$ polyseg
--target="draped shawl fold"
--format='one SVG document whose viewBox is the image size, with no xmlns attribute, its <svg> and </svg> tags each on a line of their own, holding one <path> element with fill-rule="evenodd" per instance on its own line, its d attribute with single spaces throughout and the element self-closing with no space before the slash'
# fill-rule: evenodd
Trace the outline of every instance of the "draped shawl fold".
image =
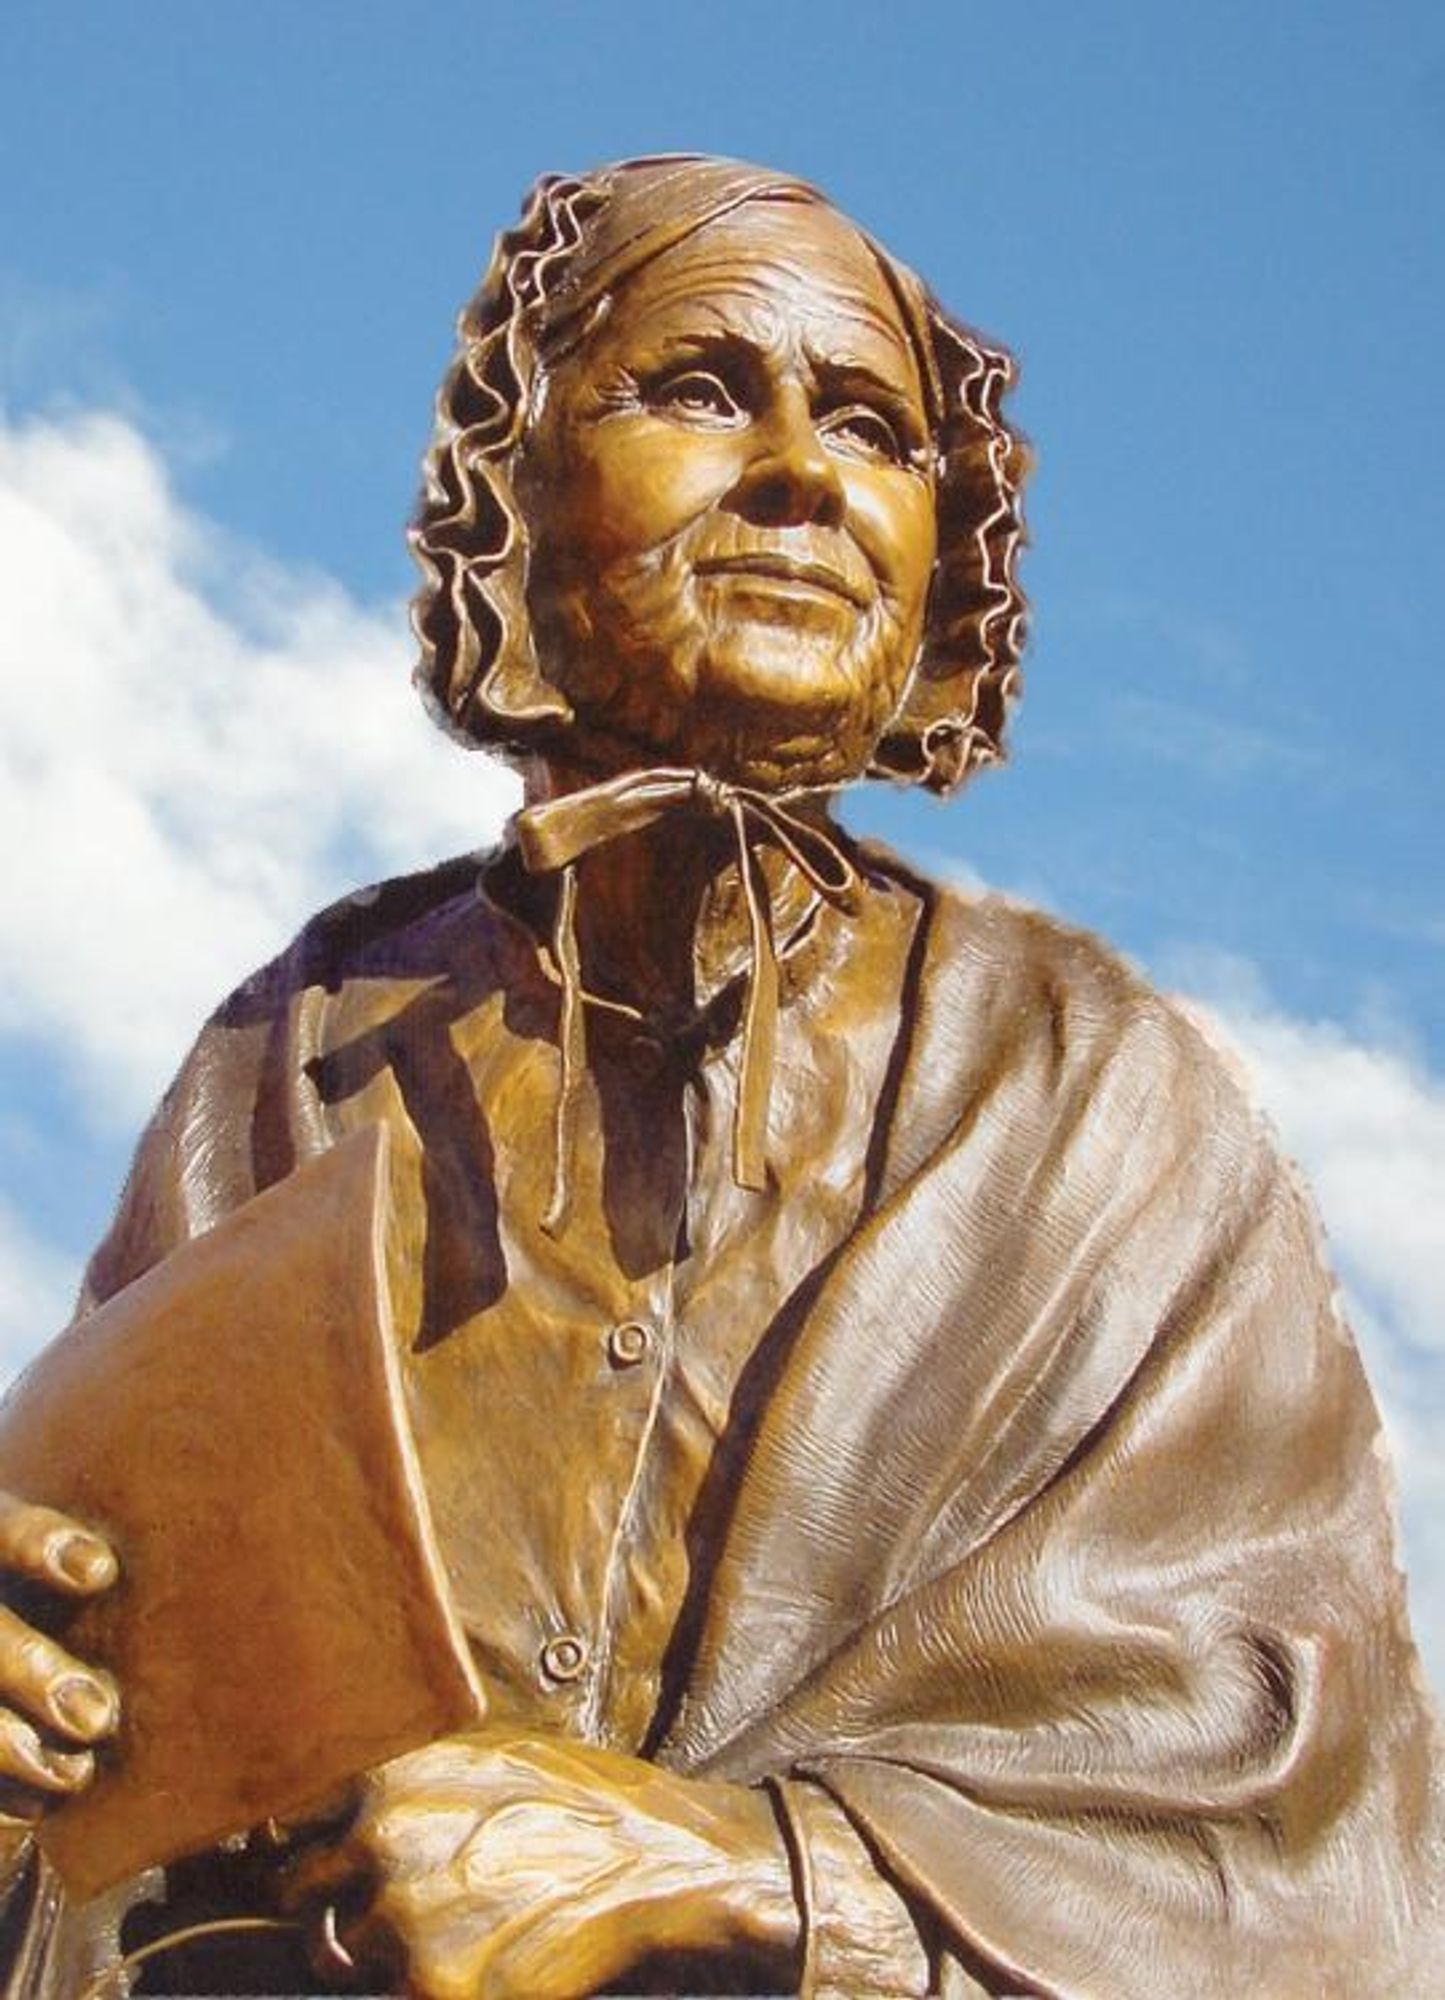
<svg viewBox="0 0 1445 2000">
<path fill-rule="evenodd" d="M 921 888 L 926 911 L 874 1196 L 855 1229 L 769 1337 L 767 1383 L 726 1526 L 700 1573 L 679 1698 L 659 1721 L 652 1754 L 675 1769 L 781 1786 L 804 1778 L 833 1794 L 914 1904 L 935 1917 L 969 1990 L 1153 2000 L 1234 1993 L 1375 1995 L 1445 1991 L 1445 1951 L 1432 1895 L 1441 1849 L 1431 1718 L 1406 1624 L 1376 1417 L 1299 1188 L 1225 1066 L 1191 1026 L 1091 939 L 999 901 L 967 902 Z M 308 987 L 345 981 L 343 939 L 353 918 L 320 920 L 234 1011 L 208 1027 L 140 1155 L 116 1231 L 92 1267 L 96 1292 L 109 1291 L 325 1140 L 307 1105 L 294 1024 Z M 457 894 L 456 865 L 402 904 Z M 399 921 L 385 891 L 366 921 Z"/>
</svg>

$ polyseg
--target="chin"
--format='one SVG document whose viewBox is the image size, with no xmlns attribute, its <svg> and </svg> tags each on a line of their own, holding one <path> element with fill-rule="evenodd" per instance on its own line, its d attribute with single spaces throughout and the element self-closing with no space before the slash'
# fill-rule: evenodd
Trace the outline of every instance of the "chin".
<svg viewBox="0 0 1445 2000">
<path fill-rule="evenodd" d="M 902 694 L 903 677 L 862 648 L 839 651 L 794 635 L 780 635 L 705 653 L 698 659 L 692 707 L 683 724 L 693 758 L 720 776 L 770 789 L 791 785 L 845 783 L 862 775 Z"/>
<path fill-rule="evenodd" d="M 897 699 L 890 690 L 859 689 L 855 678 L 837 673 L 808 677 L 795 674 L 778 684 L 757 673 L 742 680 L 720 675 L 702 675 L 686 700 L 653 711 L 644 724 L 634 713 L 629 732 L 656 760 L 700 766 L 719 778 L 767 790 L 843 784 L 863 775 Z"/>
<path fill-rule="evenodd" d="M 832 713 L 842 716 L 868 697 L 874 679 L 873 662 L 855 651 L 810 642 L 807 637 L 765 630 L 744 640 L 731 636 L 726 646 L 705 648 L 697 659 L 694 682 L 698 700 L 752 707 L 785 715 L 791 709 L 804 716 Z"/>
<path fill-rule="evenodd" d="M 645 762 L 698 766 L 722 779 L 766 789 L 839 785 L 863 775 L 908 678 L 897 662 L 904 649 L 890 621 L 870 620 L 841 643 L 838 635 L 734 616 L 721 631 L 714 621 L 698 618 L 680 593 L 658 590 L 634 595 L 624 619 L 575 622 L 561 651 L 571 665 L 564 684 L 582 726 L 631 745 Z"/>
</svg>

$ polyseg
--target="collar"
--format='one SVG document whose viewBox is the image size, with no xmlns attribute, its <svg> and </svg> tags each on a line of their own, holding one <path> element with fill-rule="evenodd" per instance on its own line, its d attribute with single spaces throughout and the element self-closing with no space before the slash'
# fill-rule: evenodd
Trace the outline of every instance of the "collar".
<svg viewBox="0 0 1445 2000">
<path fill-rule="evenodd" d="M 766 1186 L 765 1139 L 777 1037 L 779 974 L 771 891 L 757 849 L 764 842 L 778 850 L 791 871 L 837 908 L 851 909 L 861 878 L 835 834 L 801 809 L 829 788 L 801 787 L 773 794 L 722 781 L 703 771 L 684 767 L 657 767 L 621 775 L 523 809 L 512 822 L 519 853 L 528 873 L 556 875 L 558 892 L 553 948 L 562 994 L 559 1029 L 561 1076 L 555 1122 L 553 1191 L 543 1226 L 554 1237 L 564 1229 L 570 1202 L 570 1166 L 575 1144 L 577 1096 L 586 1059 L 582 981 L 576 934 L 577 860 L 611 840 L 646 829 L 675 813 L 730 821 L 735 840 L 749 932 L 738 1095 L 733 1132 L 733 1176 L 740 1186 L 758 1191 Z"/>
</svg>

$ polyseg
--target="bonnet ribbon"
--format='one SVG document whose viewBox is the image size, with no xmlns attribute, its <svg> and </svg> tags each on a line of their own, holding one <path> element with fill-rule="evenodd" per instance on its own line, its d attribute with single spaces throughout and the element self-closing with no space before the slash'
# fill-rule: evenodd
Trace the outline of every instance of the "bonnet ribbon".
<svg viewBox="0 0 1445 2000">
<path fill-rule="evenodd" d="M 661 767 L 630 773 L 526 807 L 513 820 L 522 861 L 530 873 L 560 873 L 554 948 L 561 989 L 560 1027 L 561 1077 L 556 1118 L 553 1190 L 543 1228 L 555 1237 L 567 1220 L 578 1089 L 586 1057 L 581 978 L 576 931 L 576 860 L 601 845 L 652 826 L 670 812 L 687 809 L 732 823 L 749 926 L 750 954 L 743 1019 L 738 1093 L 733 1130 L 733 1177 L 739 1186 L 758 1191 L 766 1186 L 764 1149 L 779 1007 L 779 976 L 769 888 L 752 843 L 770 840 L 817 892 L 835 905 L 846 906 L 859 884 L 858 872 L 834 836 L 796 811 L 798 803 L 829 788 L 807 786 L 772 794 L 721 781 L 698 769 Z"/>
</svg>

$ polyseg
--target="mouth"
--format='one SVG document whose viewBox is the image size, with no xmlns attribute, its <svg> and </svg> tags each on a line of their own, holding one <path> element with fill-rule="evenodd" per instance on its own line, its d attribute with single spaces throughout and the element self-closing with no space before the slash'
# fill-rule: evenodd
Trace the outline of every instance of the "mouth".
<svg viewBox="0 0 1445 2000">
<path fill-rule="evenodd" d="M 754 551 L 700 559 L 693 565 L 698 576 L 733 575 L 752 581 L 758 580 L 806 591 L 820 592 L 860 609 L 867 609 L 868 595 L 853 581 L 831 565 L 813 558 L 789 556 L 774 552 Z"/>
</svg>

